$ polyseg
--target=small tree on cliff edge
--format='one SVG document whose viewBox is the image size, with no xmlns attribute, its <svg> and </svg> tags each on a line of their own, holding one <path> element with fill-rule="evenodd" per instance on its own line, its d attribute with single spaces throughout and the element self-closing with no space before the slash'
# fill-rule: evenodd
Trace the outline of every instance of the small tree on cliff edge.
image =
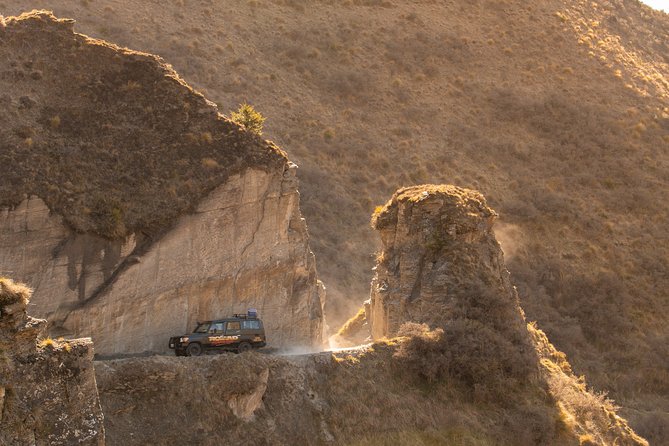
<svg viewBox="0 0 669 446">
<path fill-rule="evenodd" d="M 258 135 L 262 135 L 262 128 L 266 118 L 254 109 L 254 107 L 246 103 L 240 105 L 239 111 L 231 112 L 231 120 L 245 128 L 247 130 L 257 134 Z"/>
</svg>

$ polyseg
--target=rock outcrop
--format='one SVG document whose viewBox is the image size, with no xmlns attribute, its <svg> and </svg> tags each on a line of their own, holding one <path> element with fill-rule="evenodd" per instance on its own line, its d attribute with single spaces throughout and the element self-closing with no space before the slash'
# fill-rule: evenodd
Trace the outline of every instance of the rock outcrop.
<svg viewBox="0 0 669 446">
<path fill-rule="evenodd" d="M 0 85 L 5 85 L 0 114 L 9 123 L 0 134 L 0 232 L 0 270 L 34 287 L 34 313 L 49 320 L 53 335 L 93 337 L 98 355 L 166 351 L 168 336 L 190 331 L 196 322 L 256 308 L 264 321 L 271 346 L 319 346 L 322 340 L 324 288 L 317 278 L 314 257 L 309 248 L 306 224 L 300 213 L 295 167 L 276 146 L 246 131 L 218 114 L 216 106 L 191 89 L 157 57 L 120 48 L 72 32 L 73 21 L 58 20 L 48 13 L 36 12 L 6 19 L 0 28 L 0 59 L 5 65 Z"/>
<path fill-rule="evenodd" d="M 404 322 L 426 323 L 432 327 L 442 325 L 462 303 L 457 297 L 466 291 L 485 289 L 498 294 L 513 308 L 518 308 L 517 295 L 504 264 L 503 253 L 491 229 L 497 214 L 486 204 L 485 198 L 478 192 L 447 185 L 433 186 L 410 187 L 398 190 L 387 204 L 373 217 L 372 225 L 380 234 L 382 247 L 372 283 L 368 317 L 374 339 L 395 335 Z M 521 328 L 525 325 L 519 309 L 508 322 L 509 327 Z"/>
<path fill-rule="evenodd" d="M 0 445 L 67 445 L 71 444 L 100 445 L 105 444 L 103 417 L 98 396 L 93 365 L 93 347 L 89 338 L 69 341 L 40 340 L 44 334 L 46 321 L 27 316 L 26 309 L 30 295 L 30 289 L 0 277 Z"/>
<path fill-rule="evenodd" d="M 494 401 L 542 391 L 558 407 L 567 429 L 579 437 L 580 444 L 610 444 L 647 445 L 616 413 L 616 407 L 605 398 L 588 391 L 583 378 L 576 379 L 563 353 L 558 352 L 536 326 L 526 323 L 517 294 L 505 265 L 502 251 L 492 229 L 496 215 L 479 192 L 448 185 L 425 185 L 400 189 L 372 219 L 372 225 L 380 234 L 383 248 L 378 258 L 365 315 L 375 339 L 399 335 L 409 336 L 409 341 L 400 347 L 399 356 L 407 367 L 430 381 L 446 377 L 455 378 L 475 393 L 481 392 Z M 546 438 L 535 437 L 530 442 L 537 444 Z"/>
</svg>

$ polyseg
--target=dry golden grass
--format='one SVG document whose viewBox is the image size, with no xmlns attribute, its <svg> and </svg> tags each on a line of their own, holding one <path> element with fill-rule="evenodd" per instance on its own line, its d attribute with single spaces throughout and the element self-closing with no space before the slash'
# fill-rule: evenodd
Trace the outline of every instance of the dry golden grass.
<svg viewBox="0 0 669 446">
<path fill-rule="evenodd" d="M 211 158 L 203 158 L 201 162 L 202 166 L 208 169 L 213 169 L 220 168 L 220 165 L 215 159 Z"/>
<path fill-rule="evenodd" d="M 38 349 L 43 351 L 54 352 L 61 352 L 69 353 L 73 350 L 73 346 L 71 342 L 61 337 L 57 339 L 53 339 L 49 336 L 38 341 L 37 344 Z"/>
<path fill-rule="evenodd" d="M 38 346 L 39 348 L 50 349 L 54 349 L 57 345 L 56 341 L 53 339 L 49 337 L 48 337 L 38 342 Z"/>
<path fill-rule="evenodd" d="M 4 277 L 0 277 L 0 312 L 2 307 L 20 302 L 26 303 L 29 301 L 32 291 L 29 287 L 23 284 L 14 282 L 10 279 Z"/>
<path fill-rule="evenodd" d="M 667 245 L 669 210 L 669 122 L 666 92 L 668 17 L 633 2 L 522 1 L 386 2 L 311 2 L 307 8 L 295 1 L 262 1 L 255 7 L 241 7 L 235 2 L 224 0 L 202 20 L 206 5 L 191 0 L 130 8 L 124 0 L 96 0 L 84 8 L 77 0 L 34 0 L 34 7 L 53 7 L 59 15 L 77 18 L 77 30 L 94 35 L 104 25 L 116 43 L 162 55 L 178 72 L 226 110 L 246 101 L 254 102 L 267 118 L 265 134 L 285 147 L 300 167 L 302 209 L 307 219 L 320 275 L 328 287 L 327 317 L 334 330 L 356 312 L 368 295 L 369 273 L 377 246 L 368 225 L 369 215 L 399 187 L 424 183 L 452 183 L 482 191 L 503 221 L 519 227 L 521 249 L 508 262 L 529 319 L 536 319 L 560 350 L 566 351 L 578 373 L 585 373 L 596 390 L 608 389 L 619 405 L 632 409 L 632 422 L 669 411 L 668 345 L 666 296 L 669 249 Z M 666 442 L 667 423 L 646 428 L 653 443 Z M 25 6 L 17 0 L 5 0 L 1 13 L 16 14 Z M 201 28 L 198 48 L 189 48 L 193 27 Z M 109 27 L 105 7 L 115 10 L 115 27 Z M 324 131 L 336 128 L 336 137 L 325 142 Z"/>
<path fill-rule="evenodd" d="M 643 445 L 649 445 L 646 441 L 634 433 L 628 426 L 626 421 L 620 418 L 617 414 L 620 408 L 613 403 L 605 393 L 597 392 L 587 387 L 584 376 L 576 377 L 573 373 L 564 353 L 557 351 L 548 340 L 543 332 L 533 324 L 528 324 L 528 329 L 537 350 L 540 360 L 542 377 L 546 381 L 549 391 L 559 406 L 562 418 L 569 429 L 579 435 L 579 444 L 584 445 L 607 444 L 615 444 L 619 442 L 616 438 L 622 435 L 629 436 L 630 441 Z"/>
</svg>

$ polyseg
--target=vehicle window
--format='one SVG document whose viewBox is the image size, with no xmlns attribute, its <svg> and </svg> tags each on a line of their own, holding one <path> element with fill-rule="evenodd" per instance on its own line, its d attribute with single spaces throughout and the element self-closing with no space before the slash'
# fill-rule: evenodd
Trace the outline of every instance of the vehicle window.
<svg viewBox="0 0 669 446">
<path fill-rule="evenodd" d="M 220 334 L 224 333 L 224 323 L 222 322 L 218 322 L 216 323 L 212 323 L 210 329 L 209 328 L 209 333 Z"/>
<path fill-rule="evenodd" d="M 231 332 L 238 331 L 241 329 L 241 325 L 240 322 L 236 321 L 232 322 L 227 322 L 227 332 Z"/>
<path fill-rule="evenodd" d="M 199 324 L 194 331 L 194 333 L 207 333 L 209 329 L 210 325 L 210 323 L 202 323 L 204 324 Z"/>
<path fill-rule="evenodd" d="M 257 320 L 244 320 L 246 321 L 242 321 L 242 329 L 255 330 L 261 329 L 260 328 L 260 322 Z"/>
</svg>

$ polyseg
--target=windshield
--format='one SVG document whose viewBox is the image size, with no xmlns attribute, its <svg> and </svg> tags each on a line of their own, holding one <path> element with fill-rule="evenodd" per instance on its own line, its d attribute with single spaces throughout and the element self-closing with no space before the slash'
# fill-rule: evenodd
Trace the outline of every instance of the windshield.
<svg viewBox="0 0 669 446">
<path fill-rule="evenodd" d="M 210 323 L 201 323 L 203 324 L 198 324 L 198 325 L 194 331 L 194 333 L 207 333 L 209 329 L 210 325 Z"/>
</svg>

